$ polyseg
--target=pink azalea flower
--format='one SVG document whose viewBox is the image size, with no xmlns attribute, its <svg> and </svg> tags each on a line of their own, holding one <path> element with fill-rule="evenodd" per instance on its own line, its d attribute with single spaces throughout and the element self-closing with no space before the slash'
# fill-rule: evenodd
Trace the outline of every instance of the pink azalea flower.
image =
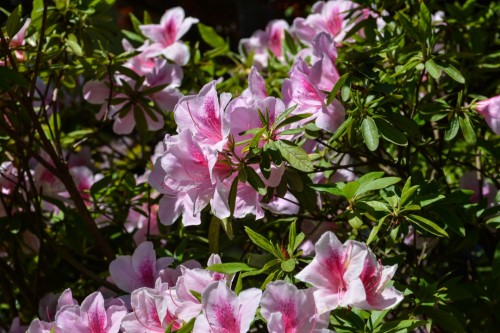
<svg viewBox="0 0 500 333">
<path fill-rule="evenodd" d="M 229 120 L 225 109 L 231 98 L 231 94 L 227 93 L 222 93 L 219 100 L 216 89 L 216 82 L 212 81 L 204 86 L 197 95 L 193 95 L 182 97 L 179 101 L 174 110 L 174 115 L 178 128 L 178 133 L 189 129 L 198 142 L 209 145 L 213 150 L 221 150 L 225 143 L 229 130 Z"/>
<path fill-rule="evenodd" d="M 318 289 L 314 291 L 314 296 L 318 310 L 320 314 L 327 312 L 341 306 L 346 306 L 362 302 L 366 300 L 366 295 L 364 286 L 360 276 L 363 269 L 363 265 L 368 252 L 365 244 L 354 241 L 348 241 L 342 245 L 333 232 L 326 232 L 319 240 L 315 246 L 316 255 L 312 262 L 303 269 L 300 273 L 296 275 L 297 279 L 309 283 Z"/>
<path fill-rule="evenodd" d="M 249 104 L 262 100 L 267 97 L 268 97 L 268 93 L 266 88 L 264 79 L 255 66 L 252 66 L 249 74 L 248 81 L 248 88 L 241 93 L 241 97 Z"/>
<path fill-rule="evenodd" d="M 286 79 L 283 84 L 283 96 L 285 104 L 289 107 L 296 104 L 299 106 L 294 110 L 294 114 L 305 113 L 311 113 L 315 119 L 316 126 L 328 131 L 333 132 L 339 127 L 344 120 L 345 116 L 344 108 L 338 100 L 334 99 L 330 105 L 326 106 L 326 94 L 318 88 L 317 83 L 321 83 L 321 78 L 316 75 L 320 71 L 315 72 L 299 57 L 290 72 L 290 79 Z"/>
<path fill-rule="evenodd" d="M 461 188 L 471 190 L 475 192 L 470 199 L 470 203 L 474 203 L 478 202 L 480 197 L 486 198 L 488 203 L 490 206 L 494 204 L 496 195 L 498 191 L 494 185 L 483 179 L 481 186 L 480 178 L 479 180 L 476 172 L 470 171 L 465 173 L 460 179 L 459 183 Z"/>
<path fill-rule="evenodd" d="M 195 317 L 200 313 L 202 306 L 198 298 L 193 295 L 192 291 L 193 291 L 201 295 L 209 284 L 215 281 L 222 281 L 230 286 L 234 275 L 227 275 L 220 273 L 209 271 L 199 268 L 194 268 L 190 269 L 181 265 L 181 270 L 182 274 L 177 281 L 177 296 L 182 303 L 176 313 L 179 318 L 187 322 L 191 319 Z M 208 266 L 221 263 L 220 257 L 216 254 L 212 254 L 208 261 Z"/>
<path fill-rule="evenodd" d="M 26 19 L 23 25 L 19 31 L 9 40 L 8 41 L 7 39 L 9 48 L 13 49 L 15 51 L 14 53 L 17 60 L 18 61 L 25 61 L 25 55 L 23 51 L 19 50 L 19 48 L 25 44 L 25 37 L 26 31 L 29 26 L 31 22 L 30 18 Z M 6 64 L 5 62 L 2 58 L 0 61 L 0 66 L 5 66 Z"/>
<path fill-rule="evenodd" d="M 209 146 L 200 144 L 194 137 L 189 129 L 184 129 L 179 135 L 166 138 L 166 150 L 163 156 L 156 161 L 149 180 L 153 187 L 161 193 L 166 193 L 166 199 L 160 201 L 159 213 L 161 223 L 171 224 L 182 213 L 186 219 L 192 218 L 196 219 L 190 224 L 199 224 L 199 212 L 210 203 L 213 214 L 220 218 L 229 217 L 229 211 L 226 187 L 222 185 L 232 171 L 231 166 L 225 160 L 223 155 L 213 150 Z M 173 209 L 172 213 L 164 212 L 164 209 Z M 189 212 L 189 216 L 185 216 Z"/>
<path fill-rule="evenodd" d="M 114 119 L 113 129 L 116 134 L 130 134 L 136 125 L 136 121 L 134 112 L 140 112 L 145 118 L 147 125 L 147 129 L 153 131 L 161 129 L 164 125 L 164 119 L 162 113 L 158 112 L 158 109 L 162 111 L 172 111 L 175 105 L 182 96 L 178 89 L 181 83 L 183 75 L 182 69 L 177 65 L 168 63 L 165 59 L 154 59 L 154 66 L 145 73 L 146 79 L 144 83 L 140 87 L 136 88 L 138 94 L 145 99 L 153 101 L 157 109 L 149 108 L 147 113 L 141 108 L 137 108 L 134 100 L 137 96 L 130 96 L 121 92 L 110 92 L 109 85 L 107 82 L 93 80 L 86 83 L 83 88 L 83 96 L 86 101 L 92 104 L 101 105 L 101 109 L 96 115 L 96 119 L 102 119 L 106 116 L 110 119 Z M 135 88 L 136 82 L 130 78 L 121 76 L 116 76 L 116 86 L 122 86 L 127 85 Z M 119 104 L 108 105 L 109 97 L 123 99 L 123 102 Z M 160 86 L 164 86 L 162 90 L 150 92 L 147 90 Z M 137 71 L 144 71 L 140 67 Z M 123 109 L 128 106 L 128 110 Z"/>
<path fill-rule="evenodd" d="M 167 257 L 157 259 L 154 250 L 152 242 L 143 242 L 135 250 L 133 256 L 119 256 L 111 262 L 109 268 L 112 279 L 119 288 L 130 293 L 141 287 L 153 288 L 158 277 L 160 270 L 168 266 L 173 262 L 173 258 Z"/>
<path fill-rule="evenodd" d="M 57 327 L 55 322 L 46 322 L 38 319 L 34 319 L 28 328 L 27 333 L 61 333 L 61 328 Z"/>
<path fill-rule="evenodd" d="M 190 28 L 194 24 L 199 23 L 198 19 L 190 17 L 185 18 L 185 11 L 180 7 L 175 7 L 165 12 L 160 21 L 160 24 L 156 24 L 140 25 L 139 28 L 143 34 L 154 42 L 148 49 L 155 50 L 157 55 L 162 54 L 168 59 L 171 60 L 180 65 L 185 65 L 189 59 L 189 51 L 186 45 L 178 41 Z"/>
<path fill-rule="evenodd" d="M 484 100 L 478 102 L 475 107 L 476 111 L 484 117 L 488 125 L 492 130 L 495 134 L 500 135 L 500 95 Z"/>
<path fill-rule="evenodd" d="M 52 293 L 47 294 L 40 300 L 38 310 L 39 316 L 44 320 L 50 322 L 54 320 L 56 314 L 63 306 L 68 305 L 77 305 L 78 303 L 72 296 L 72 292 L 70 288 L 65 289 L 59 297 Z"/>
<path fill-rule="evenodd" d="M 175 289 L 169 288 L 167 284 L 162 284 L 158 279 L 155 289 L 145 287 L 134 290 L 131 296 L 131 303 L 133 312 L 126 315 L 122 321 L 122 328 L 124 332 L 129 332 L 133 333 L 138 332 L 145 333 L 164 332 L 171 323 L 173 331 L 179 329 L 182 323 L 176 318 L 174 314 L 178 306 L 179 301 L 177 298 Z"/>
<path fill-rule="evenodd" d="M 86 333 L 90 332 L 111 333 L 119 333 L 121 322 L 127 311 L 124 306 L 115 305 L 105 308 L 103 297 L 100 292 L 93 292 L 82 302 L 81 306 L 77 305 L 69 305 L 62 307 L 56 316 L 56 324 L 63 332 Z"/>
<path fill-rule="evenodd" d="M 312 8 L 312 13 L 306 18 L 296 18 L 293 23 L 292 29 L 301 41 L 307 44 L 311 44 L 315 36 L 321 32 L 325 32 L 329 34 L 334 38 L 336 42 L 340 42 L 344 39 L 346 34 L 354 25 L 358 21 L 364 19 L 369 15 L 369 11 L 363 10 L 360 15 L 353 15 L 354 18 L 349 17 L 352 11 L 360 6 L 352 1 L 344 0 L 333 0 L 328 2 L 320 1 L 316 2 Z"/>
<path fill-rule="evenodd" d="M 353 306 L 367 310 L 383 310 L 391 308 L 400 303 L 403 299 L 403 294 L 393 287 L 388 287 L 387 284 L 392 278 L 396 271 L 398 265 L 388 266 L 383 266 L 377 259 L 371 249 L 367 248 L 368 254 L 366 257 L 360 277 L 364 287 L 366 295 L 366 299 L 360 302 L 353 303 Z"/>
<path fill-rule="evenodd" d="M 267 322 L 268 332 L 277 333 L 320 332 L 328 327 L 328 313 L 318 315 L 313 295 L 313 289 L 298 290 L 296 286 L 282 281 L 275 281 L 267 285 L 261 300 L 261 314 Z"/>
<path fill-rule="evenodd" d="M 202 305 L 203 313 L 197 317 L 193 331 L 193 333 L 244 333 L 248 331 L 253 320 L 263 292 L 256 288 L 251 288 L 243 291 L 237 296 L 223 281 L 216 281 L 207 286 L 202 294 Z"/>
<path fill-rule="evenodd" d="M 240 44 L 246 51 L 248 53 L 254 52 L 254 64 L 258 69 L 262 69 L 268 67 L 268 51 L 271 51 L 280 61 L 284 61 L 283 43 L 285 36 L 285 30 L 289 29 L 289 26 L 287 22 L 283 20 L 272 20 L 267 25 L 265 31 L 259 30 L 254 33 L 250 38 L 241 39 Z"/>
</svg>

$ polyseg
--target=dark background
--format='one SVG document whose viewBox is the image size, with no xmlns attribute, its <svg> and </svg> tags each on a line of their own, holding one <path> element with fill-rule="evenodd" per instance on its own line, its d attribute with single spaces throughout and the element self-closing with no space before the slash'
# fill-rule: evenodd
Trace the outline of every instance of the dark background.
<svg viewBox="0 0 500 333">
<path fill-rule="evenodd" d="M 233 47 L 237 46 L 239 39 L 251 36 L 253 32 L 259 29 L 265 29 L 266 24 L 273 19 L 284 18 L 291 24 L 294 17 L 305 16 L 307 8 L 314 4 L 315 0 L 139 0 L 117 0 L 115 6 L 117 12 L 119 28 L 131 30 L 129 13 L 133 13 L 142 20 L 144 10 L 148 11 L 154 22 L 158 22 L 165 11 L 170 8 L 178 6 L 184 8 L 187 16 L 191 16 L 199 19 L 201 23 L 214 27 L 219 34 L 229 38 Z M 33 0 L 0 0 L 0 6 L 10 11 L 19 4 L 23 5 L 24 14 L 29 15 Z M 199 37 L 191 30 L 183 40 L 195 39 Z M 0 24 L 5 22 L 5 16 L 0 14 Z"/>
</svg>

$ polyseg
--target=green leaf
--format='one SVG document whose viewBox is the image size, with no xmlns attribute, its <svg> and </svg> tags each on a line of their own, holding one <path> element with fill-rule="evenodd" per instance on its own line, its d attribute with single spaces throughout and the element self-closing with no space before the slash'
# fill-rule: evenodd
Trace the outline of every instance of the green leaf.
<svg viewBox="0 0 500 333">
<path fill-rule="evenodd" d="M 462 133 L 463 134 L 466 141 L 471 144 L 475 144 L 476 142 L 476 134 L 468 117 L 459 117 L 459 122 Z"/>
<path fill-rule="evenodd" d="M 266 186 L 265 184 L 260 177 L 253 168 L 249 166 L 245 166 L 245 170 L 247 177 L 247 182 L 261 195 L 265 195 L 267 192 Z"/>
<path fill-rule="evenodd" d="M 226 274 L 235 274 L 235 273 L 244 271 L 244 272 L 257 270 L 256 269 L 244 263 L 232 262 L 230 263 L 226 263 L 214 264 L 206 268 L 207 270 L 221 273 Z"/>
<path fill-rule="evenodd" d="M 454 139 L 458 133 L 459 128 L 460 126 L 459 121 L 459 117 L 454 116 L 449 123 L 448 127 L 445 132 L 445 139 L 446 141 L 450 141 Z"/>
<path fill-rule="evenodd" d="M 353 122 L 353 117 L 348 117 L 336 130 L 333 134 L 331 140 L 334 141 L 341 137 L 346 131 L 349 127 L 350 128 Z"/>
<path fill-rule="evenodd" d="M 342 189 L 342 192 L 344 196 L 348 199 L 350 199 L 353 197 L 360 186 L 359 182 L 355 181 L 347 183 Z"/>
<path fill-rule="evenodd" d="M 290 258 L 285 261 L 283 261 L 281 262 L 281 266 L 282 270 L 289 273 L 294 271 L 296 265 L 295 262 L 295 258 Z"/>
<path fill-rule="evenodd" d="M 431 14 L 424 2 L 421 2 L 420 5 L 419 21 L 419 25 L 421 32 L 423 36 L 422 40 L 424 40 L 431 37 L 432 27 L 432 21 Z"/>
<path fill-rule="evenodd" d="M 276 118 L 275 123 L 275 124 L 279 124 L 282 121 L 292 112 L 299 106 L 297 105 L 295 105 L 287 109 Z"/>
<path fill-rule="evenodd" d="M 412 223 L 412 224 L 421 229 L 429 233 L 439 237 L 448 237 L 448 236 L 447 232 L 435 223 L 421 216 L 411 214 L 405 217 Z"/>
<path fill-rule="evenodd" d="M 293 115 L 293 116 L 287 118 L 280 123 L 275 126 L 273 126 L 273 128 L 278 129 L 292 123 L 294 123 L 303 119 L 309 118 L 312 114 L 308 113 L 304 113 L 304 114 Z"/>
<path fill-rule="evenodd" d="M 431 76 L 435 79 L 439 79 L 442 73 L 442 70 L 440 66 L 435 63 L 432 59 L 428 59 L 425 64 L 425 67 Z"/>
<path fill-rule="evenodd" d="M 370 172 L 360 177 L 357 181 L 361 184 L 367 182 L 373 181 L 373 180 L 381 178 L 384 174 L 385 173 L 381 171 L 378 171 L 374 172 Z"/>
<path fill-rule="evenodd" d="M 398 129 L 392 124 L 383 119 L 379 118 L 375 118 L 375 122 L 378 130 L 380 134 L 384 139 L 397 145 L 404 146 L 408 145 L 408 141 L 404 133 Z"/>
<path fill-rule="evenodd" d="M 26 87 L 30 84 L 29 83 L 28 81 L 22 74 L 15 70 L 7 67 L 4 67 L 0 66 L 0 89 L 3 90 L 8 90 L 12 88 L 17 85 L 21 86 Z"/>
<path fill-rule="evenodd" d="M 412 332 L 413 330 L 426 324 L 426 321 L 422 320 L 402 320 L 398 321 L 392 321 L 384 323 L 377 327 L 373 332 L 380 333 L 397 333 Z"/>
<path fill-rule="evenodd" d="M 290 256 L 292 256 L 295 246 L 295 242 L 297 234 L 296 233 L 296 219 L 290 224 L 288 238 L 288 242 L 287 251 Z"/>
<path fill-rule="evenodd" d="M 335 84 L 333 88 L 328 95 L 326 105 L 329 105 L 334 100 L 341 88 L 342 88 L 349 77 L 350 73 L 346 73 L 342 75 Z"/>
<path fill-rule="evenodd" d="M 378 148 L 379 142 L 379 135 L 378 130 L 376 124 L 372 118 L 371 117 L 367 117 L 363 119 L 361 126 L 361 130 L 365 144 L 370 151 L 374 151 Z"/>
<path fill-rule="evenodd" d="M 236 200 L 238 184 L 239 181 L 237 176 L 232 182 L 228 198 L 228 203 L 230 210 L 230 216 L 232 216 L 234 215 Z"/>
<path fill-rule="evenodd" d="M 350 90 L 351 92 L 350 85 L 351 84 L 347 84 L 343 86 L 341 90 L 341 97 L 344 102 L 348 100 L 350 96 Z"/>
<path fill-rule="evenodd" d="M 398 12 L 398 19 L 401 24 L 402 25 L 404 30 L 416 40 L 420 40 L 420 38 L 416 30 L 411 21 L 411 19 L 402 12 Z"/>
<path fill-rule="evenodd" d="M 458 82 L 463 84 L 465 83 L 465 79 L 458 69 L 456 69 L 453 65 L 449 64 L 445 67 L 442 67 L 443 71 L 454 80 Z"/>
<path fill-rule="evenodd" d="M 283 257 L 281 253 L 277 251 L 270 241 L 265 238 L 265 237 L 254 231 L 248 227 L 245 227 L 245 230 L 248 235 L 253 243 L 264 250 L 272 254 L 276 257 L 280 259 L 284 259 L 281 257 Z"/>
<path fill-rule="evenodd" d="M 382 189 L 397 183 L 402 179 L 398 177 L 383 177 L 385 178 L 376 179 L 372 181 L 362 183 L 357 190 L 355 194 L 357 196 L 358 196 L 369 191 L 377 190 Z"/>
<path fill-rule="evenodd" d="M 309 187 L 319 192 L 329 193 L 335 195 L 340 196 L 344 196 L 344 194 L 341 189 L 336 185 L 338 184 L 311 184 Z"/>
<path fill-rule="evenodd" d="M 420 186 L 416 185 L 414 186 L 410 186 L 411 184 L 411 177 L 410 177 L 405 184 L 401 195 L 400 206 L 404 206 L 418 189 L 419 189 Z"/>
<path fill-rule="evenodd" d="M 180 329 L 175 332 L 178 333 L 188 333 L 192 332 L 193 328 L 194 328 L 195 320 L 197 318 L 192 318 L 189 322 L 183 325 Z"/>
<path fill-rule="evenodd" d="M 418 313 L 424 314 L 428 316 L 433 319 L 437 324 L 443 328 L 445 328 L 447 332 L 460 333 L 464 333 L 466 332 L 462 325 L 455 316 L 448 311 L 445 311 L 435 307 L 427 306 L 422 306 L 418 308 Z"/>
<path fill-rule="evenodd" d="M 218 217 L 212 216 L 212 218 L 210 222 L 208 233 L 208 241 L 209 249 L 210 253 L 218 253 L 219 234 L 220 234 L 221 221 Z"/>
<path fill-rule="evenodd" d="M 360 214 L 356 212 L 350 212 L 348 216 L 348 222 L 350 226 L 354 229 L 358 229 L 362 227 L 363 226 L 363 222 L 362 218 Z"/>
<path fill-rule="evenodd" d="M 18 5 L 11 13 L 8 18 L 6 24 L 6 29 L 7 35 L 11 38 L 15 36 L 22 26 L 21 18 L 22 12 L 22 6 Z"/>
<path fill-rule="evenodd" d="M 66 43 L 68 50 L 77 56 L 81 57 L 82 55 L 83 57 L 83 52 L 81 47 L 75 35 L 73 34 L 69 34 L 68 37 L 68 39 L 66 39 Z"/>
<path fill-rule="evenodd" d="M 294 168 L 298 170 L 306 172 L 310 172 L 314 171 L 314 167 L 307 154 L 302 148 L 291 142 L 286 140 L 280 140 L 275 142 L 280 152 L 282 157 Z"/>
<path fill-rule="evenodd" d="M 222 37 L 218 35 L 214 29 L 201 23 L 198 23 L 198 29 L 200 34 L 202 38 L 206 43 L 214 48 L 219 48 L 226 47 L 226 43 Z"/>
<path fill-rule="evenodd" d="M 380 219 L 377 225 L 373 227 L 366 242 L 367 246 L 368 245 L 377 237 L 377 235 L 381 228 L 384 222 L 386 217 Z"/>
<path fill-rule="evenodd" d="M 297 47 L 295 42 L 293 38 L 287 30 L 284 30 L 285 36 L 285 42 L 284 44 L 291 54 L 295 55 L 297 52 Z"/>
</svg>

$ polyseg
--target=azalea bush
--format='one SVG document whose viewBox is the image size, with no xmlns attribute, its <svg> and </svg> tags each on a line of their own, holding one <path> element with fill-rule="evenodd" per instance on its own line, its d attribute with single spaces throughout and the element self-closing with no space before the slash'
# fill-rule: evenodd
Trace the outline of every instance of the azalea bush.
<svg viewBox="0 0 500 333">
<path fill-rule="evenodd" d="M 131 30 L 118 30 L 113 0 L 34 0 L 31 14 L 23 17 L 23 7 L 0 11 L 5 24 L 0 31 L 0 229 L 0 322 L 5 332 L 440 332 L 496 332 L 499 324 L 500 262 L 499 226 L 500 90 L 500 40 L 498 27 L 500 4 L 493 2 L 356 1 L 336 0 L 313 2 L 305 16 L 272 21 L 231 49 L 229 41 L 179 7 L 169 9 L 155 22 L 148 13 L 130 16 Z"/>
</svg>

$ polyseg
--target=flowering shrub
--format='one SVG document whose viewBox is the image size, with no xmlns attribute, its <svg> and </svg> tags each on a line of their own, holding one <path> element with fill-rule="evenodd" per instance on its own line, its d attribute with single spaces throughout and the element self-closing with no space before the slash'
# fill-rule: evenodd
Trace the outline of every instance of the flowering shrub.
<svg viewBox="0 0 500 333">
<path fill-rule="evenodd" d="M 146 12 L 141 20 L 131 13 L 132 31 L 118 31 L 112 20 L 114 0 L 34 1 L 30 17 L 23 17 L 23 9 L 1 10 L 5 23 L 0 32 L 0 188 L 0 325 L 5 332 L 277 332 L 494 332 L 498 326 L 500 273 L 499 215 L 500 93 L 498 82 L 498 4 L 401 1 L 318 1 L 306 16 L 274 21 L 240 42 L 238 53 L 214 30 L 179 7 L 168 9 L 156 24 Z M 189 31 L 197 37 L 183 40 Z"/>
</svg>

